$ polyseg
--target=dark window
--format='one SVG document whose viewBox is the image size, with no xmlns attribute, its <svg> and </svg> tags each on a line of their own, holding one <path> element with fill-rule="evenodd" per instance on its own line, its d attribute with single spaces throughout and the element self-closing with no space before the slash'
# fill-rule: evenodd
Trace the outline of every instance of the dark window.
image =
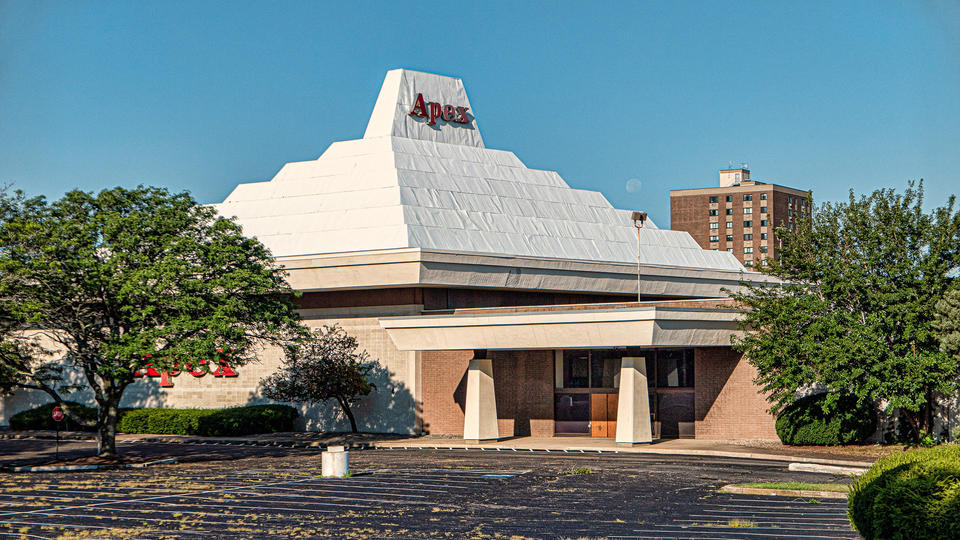
<svg viewBox="0 0 960 540">
<path fill-rule="evenodd" d="M 762 253 L 767 253 L 768 251 L 768 247 L 766 246 L 762 246 L 759 248 Z"/>
<path fill-rule="evenodd" d="M 743 222 L 743 226 L 746 227 L 752 227 L 752 220 L 746 220 Z"/>
<path fill-rule="evenodd" d="M 718 201 L 718 196 L 710 196 L 709 198 L 709 202 L 712 203 L 717 203 Z"/>
<path fill-rule="evenodd" d="M 732 197 L 731 195 L 727 195 L 725 198 L 725 201 L 728 202 L 732 202 Z"/>
<path fill-rule="evenodd" d="M 760 213 L 767 213 L 767 207 L 763 206 L 761 207 L 760 208 Z"/>
<path fill-rule="evenodd" d="M 589 365 L 589 351 L 568 350 L 564 350 L 564 371 L 563 386 L 566 388 L 585 388 L 589 387 L 589 378 L 590 374 Z"/>
<path fill-rule="evenodd" d="M 761 240 L 766 240 L 768 236 L 767 237 L 768 233 L 761 233 Z"/>
<path fill-rule="evenodd" d="M 731 242 L 733 241 L 733 235 L 726 235 L 726 241 Z"/>
<path fill-rule="evenodd" d="M 694 362 L 692 349 L 684 349 L 682 350 L 675 350 L 657 351 L 657 387 L 694 387 Z"/>
<path fill-rule="evenodd" d="M 746 201 L 752 201 L 752 194 L 746 194 L 743 196 L 743 200 Z"/>
<path fill-rule="evenodd" d="M 709 211 L 709 215 L 712 216 L 717 216 L 718 214 L 718 210 L 716 209 L 710 209 Z"/>
<path fill-rule="evenodd" d="M 766 227 L 768 224 L 768 220 L 764 219 L 762 220 L 760 220 L 760 226 L 762 227 Z"/>
<path fill-rule="evenodd" d="M 767 195 L 766 193 L 762 193 L 760 196 L 760 199 L 763 200 L 767 200 Z"/>
<path fill-rule="evenodd" d="M 732 215 L 733 213 L 733 212 L 732 208 L 727 208 L 726 211 L 726 215 Z"/>
<path fill-rule="evenodd" d="M 753 234 L 744 234 L 744 239 L 745 241 L 754 239 L 753 238 Z"/>
<path fill-rule="evenodd" d="M 609 351 L 598 350 L 594 351 L 582 350 L 564 350 L 564 358 L 563 383 L 565 388 L 614 388 L 614 376 L 619 373 L 621 352 L 613 350 Z"/>
</svg>

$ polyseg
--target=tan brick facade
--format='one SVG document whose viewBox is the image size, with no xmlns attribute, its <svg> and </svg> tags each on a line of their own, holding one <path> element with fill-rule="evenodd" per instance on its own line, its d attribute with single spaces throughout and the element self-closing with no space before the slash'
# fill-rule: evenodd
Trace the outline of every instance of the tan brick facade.
<svg viewBox="0 0 960 540">
<path fill-rule="evenodd" d="M 695 421 L 696 439 L 777 439 L 775 428 L 775 417 L 766 412 L 769 405 L 753 381 L 757 371 L 740 354 L 729 348 L 697 348 L 695 352 Z"/>
<path fill-rule="evenodd" d="M 554 435 L 553 394 L 553 351 L 491 351 L 497 406 L 499 432 L 501 437 L 522 436 L 547 437 Z M 467 367 L 474 351 L 423 351 L 421 355 L 422 409 L 422 422 L 424 433 L 435 434 L 462 435 L 463 431 Z"/>
</svg>

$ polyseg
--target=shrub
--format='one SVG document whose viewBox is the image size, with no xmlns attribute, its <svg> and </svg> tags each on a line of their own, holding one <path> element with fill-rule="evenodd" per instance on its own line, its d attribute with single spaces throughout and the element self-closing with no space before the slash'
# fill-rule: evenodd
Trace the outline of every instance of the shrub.
<svg viewBox="0 0 960 540">
<path fill-rule="evenodd" d="M 960 446 L 953 445 L 913 450 L 879 460 L 853 484 L 848 501 L 848 515 L 858 532 L 867 539 L 892 538 L 911 538 L 940 539 L 955 538 L 960 528 Z"/>
<path fill-rule="evenodd" d="M 862 443 L 877 430 L 877 413 L 871 404 L 858 404 L 854 396 L 847 394 L 841 394 L 832 413 L 825 413 L 822 407 L 823 401 L 827 398 L 827 394 L 818 394 L 799 399 L 786 407 L 778 416 L 776 422 L 776 431 L 782 442 L 789 445 L 834 445 Z"/>
<path fill-rule="evenodd" d="M 135 409 L 128 412 L 118 421 L 118 432 L 127 433 L 194 435 L 201 436 L 237 436 L 261 433 L 292 431 L 294 421 L 299 415 L 295 408 L 285 405 L 259 405 L 252 406 L 222 409 Z"/>
<path fill-rule="evenodd" d="M 57 430 L 57 423 L 52 418 L 52 412 L 56 404 L 51 403 L 17 413 L 10 417 L 9 422 L 11 429 L 18 430 Z M 96 421 L 98 416 L 98 409 L 73 402 L 67 402 L 72 412 L 83 420 L 91 420 Z M 65 417 L 60 424 L 60 430 L 77 431 L 96 431 L 91 427 L 85 427 L 78 424 L 69 417 Z"/>
</svg>

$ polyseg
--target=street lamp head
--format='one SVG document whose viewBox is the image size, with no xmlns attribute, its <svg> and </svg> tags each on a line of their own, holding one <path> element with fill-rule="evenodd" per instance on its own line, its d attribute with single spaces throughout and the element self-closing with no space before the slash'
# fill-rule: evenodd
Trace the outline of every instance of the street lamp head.
<svg viewBox="0 0 960 540">
<path fill-rule="evenodd" d="M 642 228 L 647 218 L 647 213 L 642 211 L 633 211 L 632 214 L 632 219 L 636 228 Z"/>
</svg>

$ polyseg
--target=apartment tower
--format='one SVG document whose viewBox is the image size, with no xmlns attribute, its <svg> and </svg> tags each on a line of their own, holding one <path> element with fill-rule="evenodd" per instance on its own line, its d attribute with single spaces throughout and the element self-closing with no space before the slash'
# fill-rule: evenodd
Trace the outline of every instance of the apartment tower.
<svg viewBox="0 0 960 540">
<path fill-rule="evenodd" d="M 751 180 L 749 168 L 742 168 L 720 170 L 720 187 L 671 190 L 671 229 L 687 232 L 705 249 L 731 252 L 748 268 L 766 264 L 767 259 L 777 257 L 778 243 L 775 232 L 778 227 L 795 228 L 798 218 L 810 211 L 807 192 L 774 184 Z"/>
</svg>

